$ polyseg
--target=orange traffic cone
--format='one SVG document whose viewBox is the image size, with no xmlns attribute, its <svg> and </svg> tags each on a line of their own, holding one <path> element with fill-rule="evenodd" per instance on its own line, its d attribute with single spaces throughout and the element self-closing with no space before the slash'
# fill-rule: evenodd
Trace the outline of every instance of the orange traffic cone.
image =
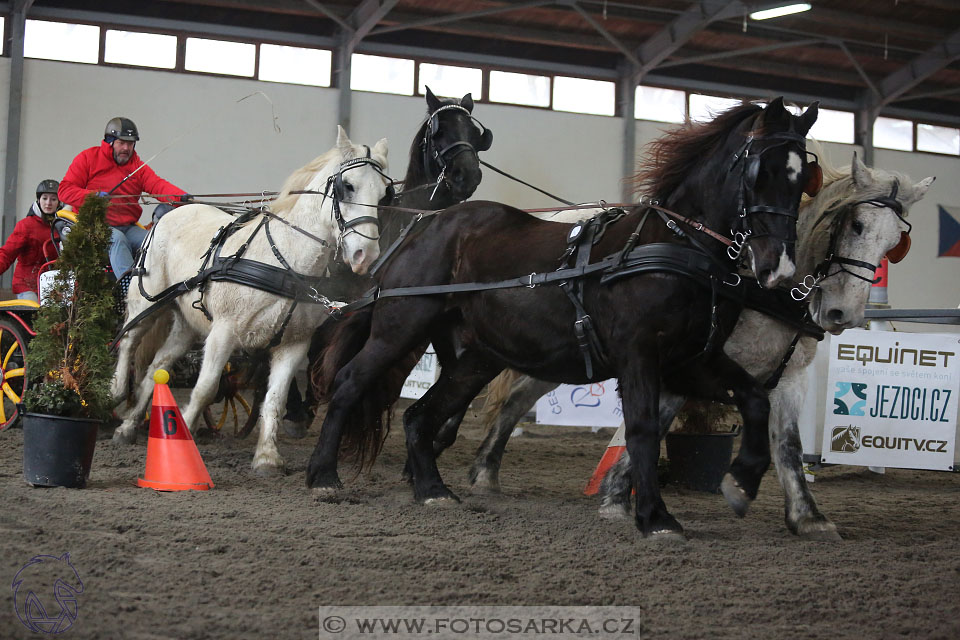
<svg viewBox="0 0 960 640">
<path fill-rule="evenodd" d="M 594 495 L 598 492 L 601 482 L 608 471 L 618 460 L 625 450 L 625 424 L 621 422 L 599 463 L 584 490 L 584 495 Z"/>
<path fill-rule="evenodd" d="M 143 478 L 137 479 L 138 486 L 164 491 L 197 490 L 209 490 L 214 486 L 197 448 L 167 385 L 169 374 L 160 368 L 154 375 L 155 385 L 148 438 L 146 468 Z"/>
</svg>

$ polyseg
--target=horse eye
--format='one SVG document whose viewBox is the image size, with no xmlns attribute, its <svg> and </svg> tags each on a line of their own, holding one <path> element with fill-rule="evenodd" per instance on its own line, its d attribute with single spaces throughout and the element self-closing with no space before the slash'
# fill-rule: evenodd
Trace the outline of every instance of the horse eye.
<svg viewBox="0 0 960 640">
<path fill-rule="evenodd" d="M 345 191 L 351 193 L 355 192 L 355 188 L 352 184 L 348 182 L 344 182 L 344 187 Z"/>
<path fill-rule="evenodd" d="M 854 220 L 851 225 L 852 230 L 859 235 L 863 232 L 864 228 L 863 224 L 858 220 Z"/>
</svg>

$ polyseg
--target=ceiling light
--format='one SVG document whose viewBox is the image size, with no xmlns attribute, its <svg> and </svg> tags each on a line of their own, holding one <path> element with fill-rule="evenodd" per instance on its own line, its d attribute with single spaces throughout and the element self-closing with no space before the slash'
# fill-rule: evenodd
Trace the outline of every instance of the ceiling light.
<svg viewBox="0 0 960 640">
<path fill-rule="evenodd" d="M 797 3 L 758 11 L 749 14 L 749 17 L 754 20 L 763 20 L 801 12 L 810 10 L 813 6 L 809 3 Z"/>
</svg>

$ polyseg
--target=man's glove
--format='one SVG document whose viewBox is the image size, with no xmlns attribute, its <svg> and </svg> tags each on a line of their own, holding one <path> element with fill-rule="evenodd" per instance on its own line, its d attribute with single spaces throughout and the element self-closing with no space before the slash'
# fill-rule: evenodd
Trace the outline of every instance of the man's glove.
<svg viewBox="0 0 960 640">
<path fill-rule="evenodd" d="M 193 196 L 190 194 L 186 193 L 182 195 L 181 195 L 179 199 L 180 204 L 181 203 L 189 203 L 193 202 Z"/>
<path fill-rule="evenodd" d="M 103 191 L 100 191 L 96 192 L 96 195 L 100 197 L 107 197 L 109 194 L 107 192 Z"/>
</svg>

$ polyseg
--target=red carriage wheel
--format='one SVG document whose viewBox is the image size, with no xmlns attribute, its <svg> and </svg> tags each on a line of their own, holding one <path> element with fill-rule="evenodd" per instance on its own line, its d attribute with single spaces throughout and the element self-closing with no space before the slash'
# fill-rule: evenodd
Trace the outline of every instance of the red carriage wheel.
<svg viewBox="0 0 960 640">
<path fill-rule="evenodd" d="M 26 346 L 28 339 L 27 332 L 15 321 L 3 316 L 0 320 L 0 390 L 2 390 L 2 404 L 0 404 L 0 432 L 16 424 L 20 417 L 19 405 L 27 385 L 27 377 L 25 373 L 25 364 Z"/>
</svg>

